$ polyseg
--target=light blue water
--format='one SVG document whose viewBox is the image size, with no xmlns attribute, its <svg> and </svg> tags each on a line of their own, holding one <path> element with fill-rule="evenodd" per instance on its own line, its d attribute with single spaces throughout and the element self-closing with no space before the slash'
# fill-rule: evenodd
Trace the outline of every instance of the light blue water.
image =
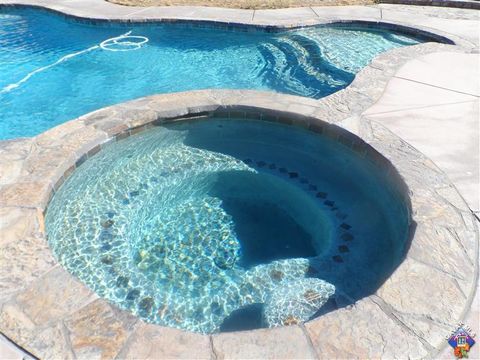
<svg viewBox="0 0 480 360">
<path fill-rule="evenodd" d="M 331 290 L 320 279 L 334 286 L 335 294 L 329 306 L 342 306 L 374 292 L 400 261 L 405 247 L 408 225 L 408 210 L 376 168 L 340 144 L 297 128 L 263 122 L 211 119 L 202 121 L 178 123 L 156 128 L 110 145 L 78 168 L 55 195 L 49 206 L 46 218 L 48 241 L 55 255 L 64 266 L 98 294 L 150 322 L 205 333 L 250 327 L 273 326 L 264 319 L 276 319 L 288 310 L 297 317 L 315 313 L 315 306 L 301 301 L 331 297 Z M 283 305 L 287 295 L 300 298 Z"/>
<path fill-rule="evenodd" d="M 420 40 L 394 32 L 356 27 L 325 26 L 273 33 L 248 33 L 196 28 L 175 24 L 121 26 L 91 25 L 82 24 L 37 9 L 0 7 L 0 139 L 33 136 L 63 122 L 102 107 L 151 94 L 211 88 L 249 89 L 268 90 L 317 98 L 328 95 L 345 87 L 353 80 L 355 74 L 381 52 L 394 48 L 418 43 Z M 149 41 L 133 51 L 110 51 L 98 46 L 105 40 L 119 36 L 129 31 L 136 36 L 145 36 Z"/>
</svg>

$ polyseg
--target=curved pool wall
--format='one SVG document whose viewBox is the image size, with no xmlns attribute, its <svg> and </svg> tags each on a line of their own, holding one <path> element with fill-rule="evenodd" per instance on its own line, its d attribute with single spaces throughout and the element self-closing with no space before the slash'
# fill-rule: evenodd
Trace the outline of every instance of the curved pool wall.
<svg viewBox="0 0 480 360">
<path fill-rule="evenodd" d="M 271 90 L 284 93 L 300 95 L 318 99 L 344 88 L 352 81 L 356 73 L 380 53 L 394 48 L 426 41 L 443 41 L 439 37 L 408 33 L 371 24 L 333 24 L 287 30 L 271 28 L 244 27 L 214 28 L 208 24 L 182 23 L 106 23 L 98 21 L 93 24 L 82 23 L 75 19 L 28 7 L 0 7 L 0 50 L 2 69 L 0 76 L 0 139 L 33 136 L 54 126 L 98 108 L 154 93 L 165 93 L 196 89 L 217 88 Z M 109 51 L 99 45 L 103 42 L 122 35 L 129 31 L 135 36 L 144 36 L 150 40 L 131 51 Z"/>
<path fill-rule="evenodd" d="M 407 249 L 410 219 L 409 207 L 402 188 L 374 164 L 379 161 L 367 158 L 328 136 L 316 134 L 301 128 L 262 121 L 220 118 L 184 121 L 158 126 L 107 146 L 83 163 L 59 189 L 50 203 L 46 217 L 46 228 L 50 245 L 59 262 L 99 295 L 149 322 L 205 333 L 265 326 L 261 318 L 262 307 L 252 310 L 251 305 L 268 303 L 270 292 L 284 281 L 311 278 L 322 279 L 335 286 L 335 295 L 320 311 L 324 313 L 345 306 L 373 293 L 402 261 Z M 224 260 L 219 266 L 217 248 L 239 258 L 227 267 Z"/>
<path fill-rule="evenodd" d="M 331 358 L 338 356 L 338 339 L 344 339 L 368 358 L 390 357 L 434 358 L 446 346 L 443 332 L 455 327 L 470 307 L 474 293 L 478 263 L 475 254 L 461 252 L 466 248 L 478 248 L 478 230 L 470 210 L 444 173 L 427 158 L 375 121 L 355 115 L 359 110 L 375 101 L 379 81 L 383 88 L 391 73 L 375 72 L 377 83 L 373 91 L 364 80 L 372 77 L 372 67 L 399 67 L 407 53 L 409 58 L 448 47 L 432 43 L 420 46 L 403 48 L 382 55 L 360 73 L 350 87 L 318 102 L 288 95 L 252 91 L 212 90 L 160 95 L 137 100 L 100 110 L 54 128 L 32 139 L 4 143 L 7 147 L 2 159 L 21 159 L 16 163 L 29 170 L 29 176 L 13 174 L 12 185 L 2 189 L 2 212 L 10 221 L 0 231 L 3 238 L 11 240 L 4 248 L 4 269 L 9 279 L 14 275 L 15 283 L 9 280 L 2 294 L 3 304 L 0 325 L 3 334 L 39 358 L 64 357 L 73 353 L 79 355 L 99 346 L 98 338 L 102 339 L 99 351 L 121 357 L 133 357 L 141 351 L 163 357 L 185 356 L 210 358 L 221 354 L 232 358 L 254 353 L 257 358 L 291 358 L 299 354 L 314 358 L 319 353 Z M 411 203 L 410 241 L 404 259 L 375 293 L 345 307 L 327 313 L 303 324 L 277 328 L 204 335 L 146 323 L 95 294 L 68 272 L 53 258 L 44 231 L 44 215 L 50 198 L 66 179 L 89 158 L 117 141 L 161 123 L 206 114 L 234 118 L 260 119 L 297 125 L 336 140 L 375 164 L 392 184 L 405 205 Z M 26 158 L 19 153 L 18 144 L 26 144 L 31 151 Z M 332 104 L 343 104 L 347 99 L 349 107 L 349 116 Z M 57 335 L 66 325 L 68 330 L 67 337 Z M 366 106 L 363 95 L 374 94 Z M 17 231 L 18 220 L 25 226 L 25 231 Z M 366 346 L 377 343 L 382 338 L 384 346 Z M 363 92 L 353 91 L 362 83 Z M 111 328 L 119 335 L 112 338 Z M 354 136 L 342 128 L 348 128 Z"/>
</svg>

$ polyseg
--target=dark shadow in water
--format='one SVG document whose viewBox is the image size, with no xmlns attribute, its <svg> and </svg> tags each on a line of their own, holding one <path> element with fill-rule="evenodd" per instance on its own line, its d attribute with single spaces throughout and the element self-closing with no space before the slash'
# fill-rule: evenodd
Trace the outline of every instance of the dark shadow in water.
<svg viewBox="0 0 480 360">
<path fill-rule="evenodd" d="M 241 245 L 242 255 L 239 265 L 247 269 L 262 264 L 266 264 L 276 260 L 294 258 L 306 258 L 315 256 L 316 252 L 312 244 L 312 236 L 286 211 L 275 203 L 275 198 L 269 199 L 256 192 L 262 188 L 259 183 L 265 180 L 265 178 L 253 172 L 239 171 L 217 172 L 217 181 L 208 194 L 222 200 L 222 208 L 232 217 L 235 227 L 235 231 Z M 232 189 L 239 189 L 239 193 L 232 193 Z M 238 183 L 238 186 L 232 185 Z"/>
<path fill-rule="evenodd" d="M 255 303 L 236 310 L 231 313 L 223 322 L 220 327 L 220 331 L 223 332 L 241 331 L 250 330 L 261 328 L 265 326 L 263 322 L 263 304 Z"/>
<path fill-rule="evenodd" d="M 409 236 L 405 243 L 403 256 L 397 258 L 394 264 L 390 264 L 389 268 L 384 270 L 372 281 L 368 281 L 362 280 L 362 270 L 360 267 L 357 272 L 350 271 L 346 273 L 330 268 L 322 268 L 321 260 L 314 259 L 310 259 L 310 267 L 308 277 L 321 279 L 335 285 L 336 291 L 334 297 L 330 298 L 326 304 L 316 313 L 310 318 L 312 319 L 328 313 L 354 304 L 358 301 L 375 293 L 391 275 L 395 270 L 405 259 L 409 249 L 416 230 L 416 223 L 412 221 L 409 231 Z M 349 288 L 344 288 L 344 278 L 346 275 L 353 278 L 352 284 L 356 284 Z M 341 269 L 342 264 L 338 264 L 338 269 Z"/>
<path fill-rule="evenodd" d="M 310 266 L 306 276 L 327 281 L 335 286 L 336 294 L 311 318 L 314 318 L 353 304 L 362 299 L 375 293 L 405 259 L 415 234 L 416 224 L 409 215 L 411 221 L 406 238 L 402 243 L 401 255 L 394 259 L 388 252 L 388 246 L 383 249 L 373 249 L 379 252 L 371 261 L 361 264 L 335 259 L 332 255 L 315 257 L 310 234 L 284 211 L 275 208 L 275 204 L 263 204 L 255 202 L 242 203 L 239 199 L 233 197 L 225 185 L 236 176 L 235 172 L 218 173 L 218 182 L 210 194 L 223 200 L 224 209 L 232 216 L 237 233 L 245 252 L 243 262 L 246 267 L 269 262 L 273 260 L 303 257 L 309 259 Z M 222 331 L 242 330 L 260 323 L 259 307 L 235 310 L 225 321 Z M 187 135 L 184 144 L 197 148 L 224 153 L 243 160 L 243 155 L 239 154 L 235 148 L 224 151 L 219 143 L 209 141 L 205 138 L 199 138 L 193 133 Z M 408 194 L 410 190 L 396 170 L 392 168 L 385 180 L 404 201 L 404 205 L 410 215 L 412 212 Z M 338 245 L 348 245 L 360 254 L 365 250 L 372 250 L 372 246 L 365 238 L 361 239 L 352 237 L 339 240 Z M 373 221 L 374 214 L 364 214 L 366 221 Z M 361 138 L 356 140 L 362 142 Z"/>
</svg>

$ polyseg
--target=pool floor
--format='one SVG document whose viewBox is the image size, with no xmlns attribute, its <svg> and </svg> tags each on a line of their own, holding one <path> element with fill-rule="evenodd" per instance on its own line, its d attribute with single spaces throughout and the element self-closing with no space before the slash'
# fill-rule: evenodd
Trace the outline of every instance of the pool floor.
<svg viewBox="0 0 480 360">
<path fill-rule="evenodd" d="M 98 294 L 150 322 L 203 333 L 251 327 L 261 321 L 261 327 L 279 326 L 288 321 L 309 320 L 334 295 L 339 302 L 364 296 L 375 289 L 399 261 L 405 241 L 408 222 L 406 208 L 383 182 L 381 174 L 341 145 L 297 128 L 255 121 L 212 119 L 161 126 L 118 142 L 86 161 L 56 193 L 48 209 L 46 220 L 49 243 L 59 261 Z"/>
</svg>

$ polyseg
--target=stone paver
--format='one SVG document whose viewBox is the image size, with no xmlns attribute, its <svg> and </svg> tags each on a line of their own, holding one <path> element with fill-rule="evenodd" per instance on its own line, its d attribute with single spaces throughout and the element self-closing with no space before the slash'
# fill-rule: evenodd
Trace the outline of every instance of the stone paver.
<svg viewBox="0 0 480 360">
<path fill-rule="evenodd" d="M 68 330 L 71 347 L 77 359 L 93 359 L 97 358 L 108 359 L 116 358 L 121 348 L 134 329 L 134 324 L 139 321 L 134 315 L 120 310 L 104 301 L 97 300 L 80 309 L 64 321 L 65 326 Z"/>
<path fill-rule="evenodd" d="M 0 231 L 2 235 L 0 239 L 0 304 L 7 299 L 15 292 L 23 288 L 31 282 L 41 276 L 53 267 L 56 263 L 47 244 L 45 243 L 42 230 L 38 220 L 38 211 L 34 209 L 14 208 L 4 208 L 0 207 Z M 15 258 L 15 262 L 10 260 Z"/>
<path fill-rule="evenodd" d="M 479 344 L 480 330 L 480 286 L 477 280 L 477 285 L 475 290 L 475 295 L 470 308 L 467 312 L 462 322 L 467 326 L 469 326 L 476 335 L 475 339 L 476 345 L 472 347 L 469 353 L 469 359 L 480 359 L 480 348 Z M 453 350 L 450 346 L 446 346 L 437 356 L 437 359 L 446 360 L 452 359 Z M 477 230 L 480 230 L 480 222 L 476 222 Z M 476 255 L 478 260 L 480 261 L 480 253 L 477 251 Z"/>
<path fill-rule="evenodd" d="M 189 333 L 179 330 L 141 323 L 137 328 L 124 347 L 118 358 L 135 359 L 212 359 L 213 355 L 209 336 L 197 334 Z"/>
<path fill-rule="evenodd" d="M 212 336 L 213 340 L 213 348 L 217 359 L 315 359 L 316 354 L 303 330 L 298 326 L 290 326 L 266 330 L 261 330 L 220 334 Z"/>
<path fill-rule="evenodd" d="M 332 359 L 336 358 L 349 359 L 397 359 L 406 358 L 405 354 L 409 354 L 409 358 L 416 359 L 427 357 L 428 351 L 423 346 L 419 338 L 407 329 L 393 317 L 386 314 L 377 303 L 370 299 L 366 299 L 358 302 L 352 307 L 342 309 L 325 315 L 316 320 L 305 324 L 307 330 L 320 359 Z"/>
</svg>

